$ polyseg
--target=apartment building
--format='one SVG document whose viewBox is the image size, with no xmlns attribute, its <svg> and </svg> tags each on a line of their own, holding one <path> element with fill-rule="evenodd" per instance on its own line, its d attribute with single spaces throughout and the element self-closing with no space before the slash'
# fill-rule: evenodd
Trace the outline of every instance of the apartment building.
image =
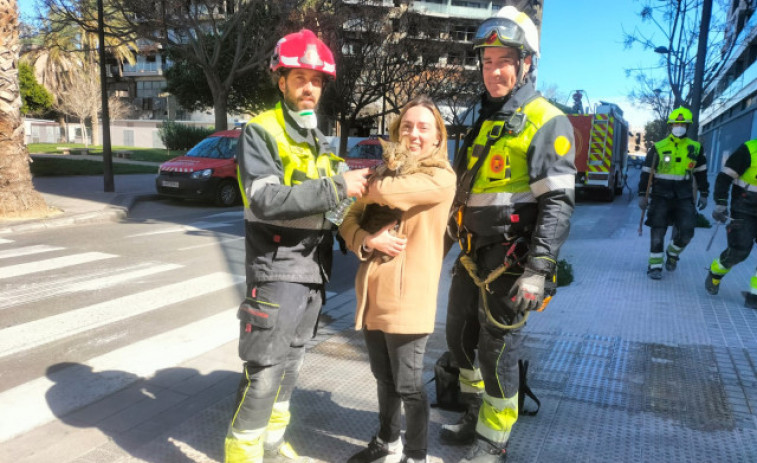
<svg viewBox="0 0 757 463">
<path fill-rule="evenodd" d="M 741 144 L 757 137 L 757 18 L 754 14 L 757 5 L 757 0 L 730 0 L 727 23 L 730 27 L 726 34 L 727 40 L 732 41 L 735 45 L 727 64 L 712 83 L 704 89 L 700 114 L 700 140 L 703 144 L 708 156 L 708 168 L 712 172 L 718 172 L 727 156 Z"/>
</svg>

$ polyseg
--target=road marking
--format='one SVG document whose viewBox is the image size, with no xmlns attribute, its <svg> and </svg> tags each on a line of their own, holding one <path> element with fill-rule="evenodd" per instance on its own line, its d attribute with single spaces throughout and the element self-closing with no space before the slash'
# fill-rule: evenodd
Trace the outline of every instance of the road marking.
<svg viewBox="0 0 757 463">
<path fill-rule="evenodd" d="M 244 218 L 244 212 L 242 211 L 229 211 L 231 212 L 226 212 L 213 214 L 208 216 L 205 217 L 207 218 L 227 218 L 243 220 Z"/>
<path fill-rule="evenodd" d="M 30 322 L 25 323 L 0 330 L 0 357 L 14 354 L 99 327 L 158 309 L 166 306 L 233 286 L 243 281 L 243 277 L 222 272 L 217 272 L 181 282 L 126 296 Z"/>
<path fill-rule="evenodd" d="M 13 242 L 15 241 L 11 240 L 0 238 L 0 244 L 14 243 Z"/>
<path fill-rule="evenodd" d="M 143 340 L 89 360 L 84 364 L 75 364 L 70 367 L 49 374 L 0 393 L 0 407 L 3 417 L 0 421 L 0 442 L 3 442 L 107 396 L 142 378 L 150 378 L 163 369 L 174 367 L 236 339 L 238 335 L 238 324 L 236 320 L 236 306 L 217 314 L 181 327 Z"/>
<path fill-rule="evenodd" d="M 2 251 L 0 251 L 0 259 L 18 257 L 47 252 L 55 251 L 65 249 L 62 247 L 43 245 L 35 245 L 33 246 L 29 246 L 13 249 Z"/>
<path fill-rule="evenodd" d="M 195 249 L 204 247 L 213 246 L 217 246 L 225 243 L 238 241 L 244 239 L 244 237 L 236 237 L 232 238 L 216 241 L 209 243 L 202 244 L 191 246 L 176 249 L 179 251 L 183 251 Z"/>
<path fill-rule="evenodd" d="M 124 268 L 109 268 L 99 272 L 92 272 L 52 281 L 46 281 L 30 285 L 17 285 L 11 289 L 4 289 L 0 295 L 0 310 L 24 304 L 32 303 L 60 295 L 107 288 L 127 281 L 176 269 L 183 267 L 177 264 L 166 264 L 144 263 Z"/>
<path fill-rule="evenodd" d="M 0 279 L 21 276 L 33 273 L 62 268 L 96 261 L 116 257 L 116 255 L 97 252 L 90 252 L 43 260 L 22 264 L 8 266 L 0 268 Z"/>
<path fill-rule="evenodd" d="M 230 226 L 234 224 L 223 222 L 196 222 L 187 225 L 171 226 L 158 230 L 130 235 L 127 236 L 127 238 L 141 237 L 148 236 L 171 233 L 201 231 Z"/>
</svg>

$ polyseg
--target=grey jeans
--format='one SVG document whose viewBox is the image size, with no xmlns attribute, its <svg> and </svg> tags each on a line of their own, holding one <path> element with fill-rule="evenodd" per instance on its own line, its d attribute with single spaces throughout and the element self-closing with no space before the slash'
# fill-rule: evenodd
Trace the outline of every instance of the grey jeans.
<svg viewBox="0 0 757 463">
<path fill-rule="evenodd" d="M 392 442 L 400 437 L 401 425 L 401 403 L 405 408 L 406 429 L 404 452 L 409 458 L 425 458 L 427 451 L 429 405 L 422 378 L 424 353 L 429 334 L 393 334 L 380 331 L 364 330 L 364 335 L 368 351 L 372 373 L 377 381 L 380 426 L 378 435 L 384 442 Z"/>
</svg>

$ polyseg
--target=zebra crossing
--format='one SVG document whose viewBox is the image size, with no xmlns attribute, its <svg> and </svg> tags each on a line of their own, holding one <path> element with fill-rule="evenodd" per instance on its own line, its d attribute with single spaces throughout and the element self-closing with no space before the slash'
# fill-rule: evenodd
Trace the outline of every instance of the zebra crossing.
<svg viewBox="0 0 757 463">
<path fill-rule="evenodd" d="M 136 263 L 132 257 L 103 252 L 83 252 L 52 245 L 19 246 L 13 239 L 3 237 L 0 241 L 0 365 L 14 365 L 34 353 L 54 350 L 60 344 L 136 317 L 157 314 L 162 310 L 190 303 L 198 298 L 217 298 L 220 294 L 232 292 L 245 281 L 243 276 L 221 271 L 195 276 L 177 277 L 187 270 L 178 264 L 153 261 Z M 68 364 L 65 368 L 51 369 L 46 364 L 45 374 L 11 386 L 0 384 L 0 444 L 77 409 L 97 401 L 142 378 L 149 378 L 160 370 L 173 367 L 237 338 L 236 305 L 227 304 L 226 308 L 180 326 L 173 326 L 143 338 L 136 336 L 133 342 Z M 65 309 L 74 295 L 87 302 L 81 307 Z M 0 371 L 8 379 L 13 371 Z M 101 374 L 81 375 L 83 370 Z"/>
</svg>

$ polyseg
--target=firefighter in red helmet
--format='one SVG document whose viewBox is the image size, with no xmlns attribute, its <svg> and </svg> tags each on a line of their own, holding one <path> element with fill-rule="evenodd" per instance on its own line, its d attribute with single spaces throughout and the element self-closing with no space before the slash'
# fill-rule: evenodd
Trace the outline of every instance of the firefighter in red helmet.
<svg viewBox="0 0 757 463">
<path fill-rule="evenodd" d="M 326 218 L 326 213 L 335 208 L 346 198 L 363 196 L 368 169 L 337 173 L 341 159 L 330 153 L 324 136 L 317 128 L 316 108 L 325 82 L 336 77 L 335 61 L 330 50 L 312 31 L 305 29 L 282 38 L 276 46 L 269 65 L 282 98 L 274 108 L 255 117 L 246 126 L 238 146 L 238 176 L 244 202 L 246 259 L 246 293 L 237 313 L 240 321 L 239 353 L 244 365 L 232 419 L 225 439 L 225 463 L 260 463 L 265 461 L 311 461 L 300 457 L 283 438 L 290 420 L 289 401 L 304 359 L 304 343 L 314 335 L 317 319 L 325 297 L 324 285 L 330 276 L 334 226 Z"/>
</svg>

